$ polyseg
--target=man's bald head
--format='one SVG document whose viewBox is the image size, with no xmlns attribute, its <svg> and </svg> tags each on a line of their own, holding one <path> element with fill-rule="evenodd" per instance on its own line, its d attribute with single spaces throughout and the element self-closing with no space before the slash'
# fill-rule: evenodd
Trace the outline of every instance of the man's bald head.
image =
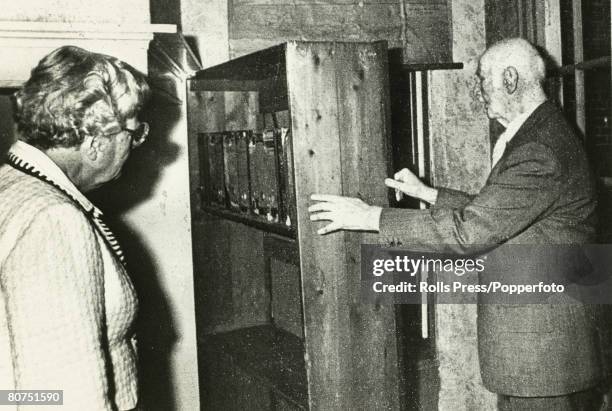
<svg viewBox="0 0 612 411">
<path fill-rule="evenodd" d="M 480 59 L 477 74 L 480 80 L 480 97 L 485 106 L 488 117 L 497 120 L 505 126 L 516 117 L 545 101 L 546 97 L 542 87 L 546 72 L 544 60 L 534 46 L 526 40 L 518 38 L 513 38 L 500 41 L 492 46 L 484 52 Z"/>
<path fill-rule="evenodd" d="M 485 69 L 491 69 L 495 73 L 502 73 L 505 68 L 514 67 L 518 73 L 521 79 L 530 85 L 541 85 L 545 78 L 546 72 L 545 63 L 539 52 L 531 43 L 524 39 L 520 38 L 513 38 L 497 42 L 483 53 L 480 60 L 481 67 Z"/>
</svg>

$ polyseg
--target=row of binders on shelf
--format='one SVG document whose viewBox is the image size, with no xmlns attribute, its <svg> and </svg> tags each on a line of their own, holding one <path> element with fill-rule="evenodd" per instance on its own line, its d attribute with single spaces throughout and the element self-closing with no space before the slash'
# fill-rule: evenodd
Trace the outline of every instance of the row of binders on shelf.
<svg viewBox="0 0 612 411">
<path fill-rule="evenodd" d="M 283 225 L 291 229 L 293 212 L 292 192 L 293 188 L 290 153 L 291 135 L 289 128 L 276 128 L 258 132 L 250 130 L 229 131 L 210 133 L 201 133 L 199 137 L 201 162 L 203 197 L 203 208 L 210 210 L 222 210 L 263 222 Z"/>
</svg>

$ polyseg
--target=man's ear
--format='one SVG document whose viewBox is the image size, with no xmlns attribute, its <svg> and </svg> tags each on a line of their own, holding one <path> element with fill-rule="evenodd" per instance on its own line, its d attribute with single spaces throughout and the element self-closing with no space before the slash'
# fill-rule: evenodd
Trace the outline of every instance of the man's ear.
<svg viewBox="0 0 612 411">
<path fill-rule="evenodd" d="M 505 89 L 508 94 L 512 94 L 516 91 L 518 84 L 519 76 L 518 72 L 515 67 L 509 66 L 504 69 L 503 74 L 503 84 Z"/>
</svg>

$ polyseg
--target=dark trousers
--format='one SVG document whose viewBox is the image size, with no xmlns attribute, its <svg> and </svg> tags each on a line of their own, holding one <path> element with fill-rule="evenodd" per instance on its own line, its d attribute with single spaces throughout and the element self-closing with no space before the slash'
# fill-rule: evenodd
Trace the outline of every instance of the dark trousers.
<svg viewBox="0 0 612 411">
<path fill-rule="evenodd" d="M 499 411 L 592 411 L 597 411 L 601 409 L 603 402 L 603 395 L 599 389 L 591 389 L 566 395 L 551 397 L 517 397 L 502 395 L 498 395 L 498 407 Z"/>
</svg>

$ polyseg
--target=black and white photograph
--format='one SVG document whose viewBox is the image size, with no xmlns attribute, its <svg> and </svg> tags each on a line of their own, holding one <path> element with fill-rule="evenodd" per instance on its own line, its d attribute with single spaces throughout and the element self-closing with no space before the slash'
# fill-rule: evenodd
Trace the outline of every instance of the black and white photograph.
<svg viewBox="0 0 612 411">
<path fill-rule="evenodd" d="M 8 0 L 0 8 L 0 411 L 612 411 L 612 143 L 611 0 L 104 0 Z"/>
</svg>

